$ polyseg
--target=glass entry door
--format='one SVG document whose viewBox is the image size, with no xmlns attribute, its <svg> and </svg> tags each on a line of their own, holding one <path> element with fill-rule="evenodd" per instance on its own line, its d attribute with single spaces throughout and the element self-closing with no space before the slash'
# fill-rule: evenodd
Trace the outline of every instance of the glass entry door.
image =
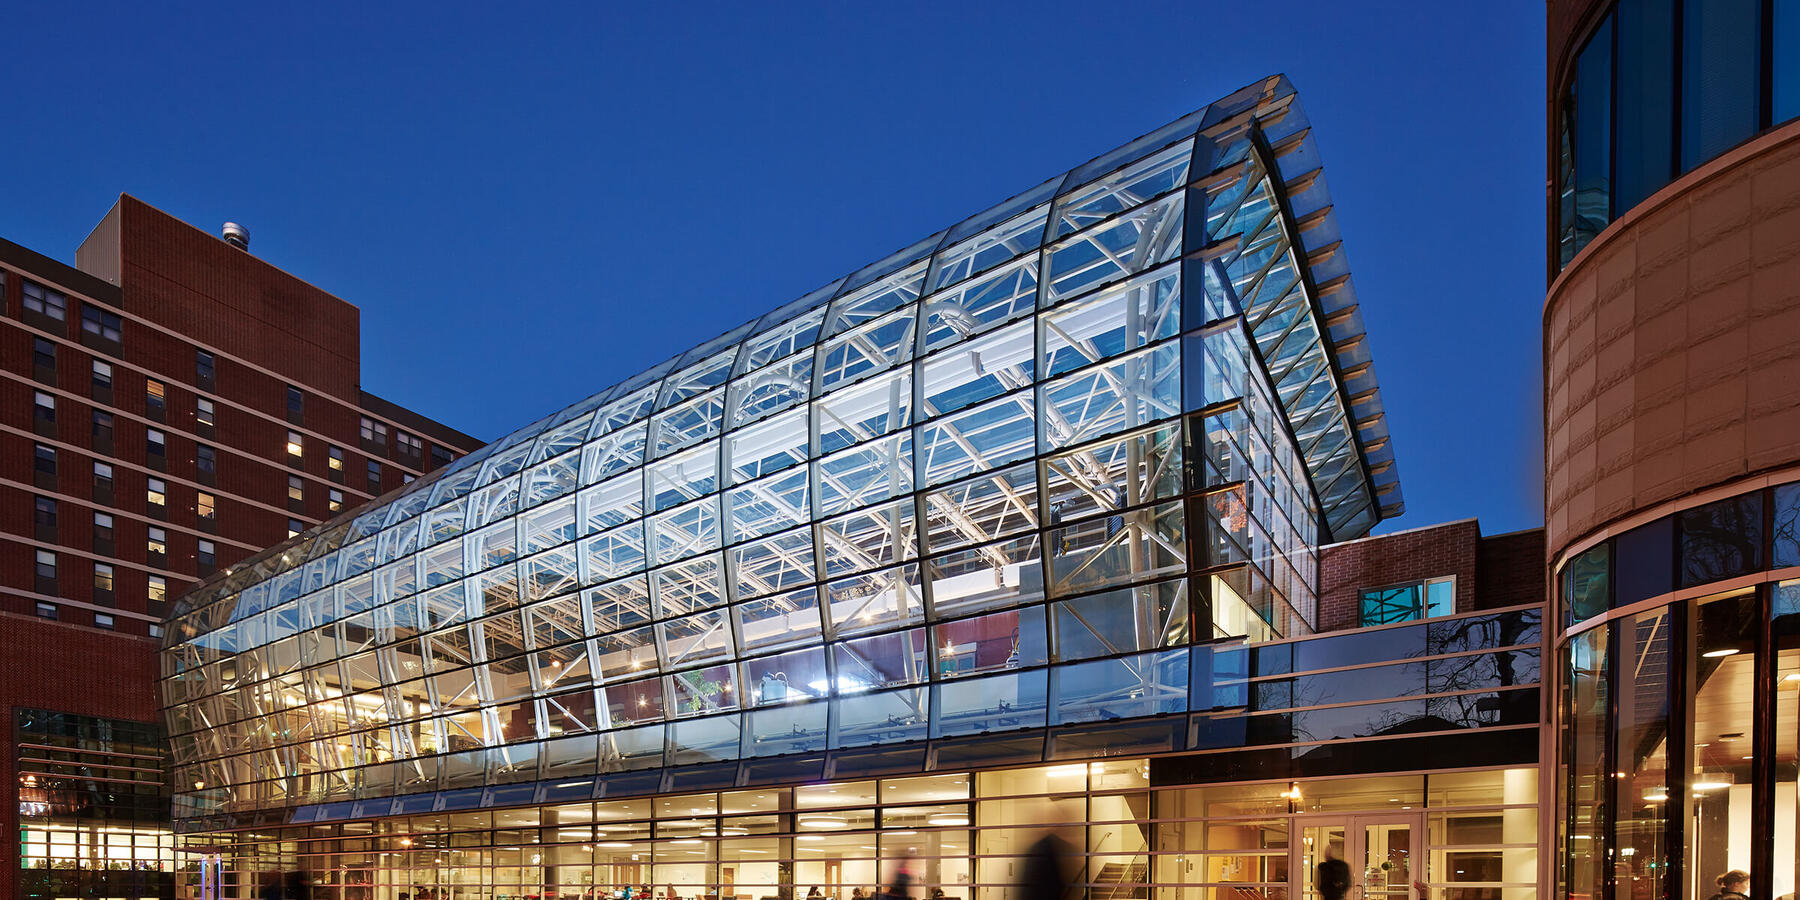
<svg viewBox="0 0 1800 900">
<path fill-rule="evenodd" d="M 1345 861 L 1350 867 L 1352 884 L 1345 900 L 1421 900 L 1412 884 L 1425 881 L 1423 844 L 1425 834 L 1422 814 L 1382 814 L 1378 815 L 1297 816 L 1294 821 L 1297 839 L 1290 844 L 1290 894 L 1298 900 L 1325 900 L 1317 888 L 1317 868 L 1329 854 Z"/>
</svg>

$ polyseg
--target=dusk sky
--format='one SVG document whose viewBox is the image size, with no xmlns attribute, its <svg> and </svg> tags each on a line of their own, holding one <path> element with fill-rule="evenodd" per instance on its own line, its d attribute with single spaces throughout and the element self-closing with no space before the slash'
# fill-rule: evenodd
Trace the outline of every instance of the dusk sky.
<svg viewBox="0 0 1800 900">
<path fill-rule="evenodd" d="M 1273 72 L 1291 76 L 1315 129 L 1373 349 L 1409 511 L 1383 532 L 1477 515 L 1488 534 L 1541 525 L 1540 320 L 1544 294 L 1544 5 L 1339 2 L 1156 3 L 1128 16 L 1106 3 L 433 4 L 19 5 L 9 10 L 0 79 L 7 86 L 0 158 L 0 235 L 63 261 L 123 191 L 213 233 L 228 219 L 249 227 L 254 254 L 361 307 L 363 387 L 487 440 L 500 436 Z"/>
</svg>

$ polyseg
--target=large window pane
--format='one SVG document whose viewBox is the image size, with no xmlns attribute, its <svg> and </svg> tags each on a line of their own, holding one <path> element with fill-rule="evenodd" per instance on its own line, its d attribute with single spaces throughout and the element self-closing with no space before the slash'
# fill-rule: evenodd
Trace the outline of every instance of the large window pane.
<svg viewBox="0 0 1800 900">
<path fill-rule="evenodd" d="M 1756 635 L 1761 631 L 1755 594 L 1746 593 L 1693 606 L 1687 657 L 1687 692 L 1691 753 L 1684 808 L 1686 850 L 1684 871 L 1697 891 L 1714 876 L 1733 868 L 1751 870 L 1752 839 L 1748 835 L 1751 817 L 1754 726 Z"/>
<path fill-rule="evenodd" d="M 1574 201 L 1573 242 L 1576 251 L 1601 231 L 1610 219 L 1609 159 L 1611 150 L 1611 23 L 1610 16 L 1577 58 L 1574 85 L 1565 101 L 1573 118 L 1572 134 Z"/>
<path fill-rule="evenodd" d="M 1561 825 L 1564 869 L 1560 896 L 1600 897 L 1604 884 L 1606 823 L 1604 799 L 1608 770 L 1604 753 L 1609 714 L 1607 628 L 1597 627 L 1578 636 L 1569 642 L 1565 657 L 1561 788 L 1564 819 Z"/>
<path fill-rule="evenodd" d="M 1762 568 L 1762 494 L 1752 493 L 1683 511 L 1677 517 L 1681 555 L 1680 583 L 1683 588 L 1752 573 Z"/>
<path fill-rule="evenodd" d="M 1617 787 L 1614 845 L 1621 885 L 1629 882 L 1632 896 L 1663 897 L 1670 854 L 1668 813 L 1671 807 L 1668 773 L 1672 679 L 1669 632 L 1673 613 L 1666 607 L 1622 622 L 1620 638 L 1617 738 L 1619 758 L 1618 771 L 1624 774 Z"/>
<path fill-rule="evenodd" d="M 1800 3 L 1793 0 L 1774 0 L 1772 20 L 1772 47 L 1773 87 L 1772 98 L 1773 122 L 1779 123 L 1800 115 Z"/>
<path fill-rule="evenodd" d="M 1800 862 L 1800 787 L 1800 746 L 1796 745 L 1800 737 L 1800 581 L 1788 581 L 1772 586 L 1771 636 L 1776 678 L 1774 762 L 1776 777 L 1774 800 L 1774 876 L 1771 894 L 1780 897 L 1796 891 L 1796 867 Z"/>
<path fill-rule="evenodd" d="M 1681 168 L 1688 171 L 1754 134 L 1758 130 L 1761 0 L 1711 0 L 1683 3 Z"/>
<path fill-rule="evenodd" d="M 1614 208 L 1623 213 L 1669 182 L 1673 174 L 1674 32 L 1674 0 L 1629 0 L 1618 7 L 1618 98 L 1617 149 Z"/>
</svg>

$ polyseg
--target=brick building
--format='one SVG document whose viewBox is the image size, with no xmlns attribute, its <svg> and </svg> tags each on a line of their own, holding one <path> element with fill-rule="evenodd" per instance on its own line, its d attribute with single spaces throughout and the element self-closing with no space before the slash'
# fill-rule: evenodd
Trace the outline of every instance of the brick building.
<svg viewBox="0 0 1800 900">
<path fill-rule="evenodd" d="M 1367 595 L 1384 590 L 1391 592 L 1434 583 L 1453 586 L 1452 612 L 1469 612 L 1543 602 L 1544 531 L 1533 529 L 1483 537 L 1478 521 L 1471 518 L 1329 545 L 1320 549 L 1319 630 L 1323 632 L 1380 624 L 1366 619 L 1371 612 L 1363 600 Z"/>
<path fill-rule="evenodd" d="M 169 863 L 162 760 L 113 747 L 122 722 L 157 723 L 155 655 L 166 605 L 192 582 L 449 462 L 479 445 L 476 439 L 361 390 L 358 309 L 225 241 L 211 236 L 125 195 L 77 250 L 75 268 L 0 239 L 0 672 L 0 709 L 13 724 L 14 739 L 0 759 L 0 778 L 20 786 L 19 802 L 0 803 L 0 827 L 17 834 L 21 809 L 46 823 L 42 845 L 8 843 L 0 859 L 0 896 L 153 895 L 166 892 L 152 874 Z M 59 861 L 79 857 L 87 865 L 21 867 L 15 854 L 53 850 Z M 112 801 L 132 794 L 161 798 L 132 812 Z M 71 789 L 76 773 L 87 787 Z"/>
</svg>

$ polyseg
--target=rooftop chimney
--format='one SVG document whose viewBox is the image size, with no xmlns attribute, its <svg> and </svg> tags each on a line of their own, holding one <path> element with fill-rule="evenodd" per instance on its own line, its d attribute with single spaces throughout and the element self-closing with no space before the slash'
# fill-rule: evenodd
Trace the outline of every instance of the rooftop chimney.
<svg viewBox="0 0 1800 900">
<path fill-rule="evenodd" d="M 227 243 L 241 250 L 248 251 L 249 235 L 247 228 L 235 222 L 226 222 L 222 227 L 221 237 Z"/>
</svg>

